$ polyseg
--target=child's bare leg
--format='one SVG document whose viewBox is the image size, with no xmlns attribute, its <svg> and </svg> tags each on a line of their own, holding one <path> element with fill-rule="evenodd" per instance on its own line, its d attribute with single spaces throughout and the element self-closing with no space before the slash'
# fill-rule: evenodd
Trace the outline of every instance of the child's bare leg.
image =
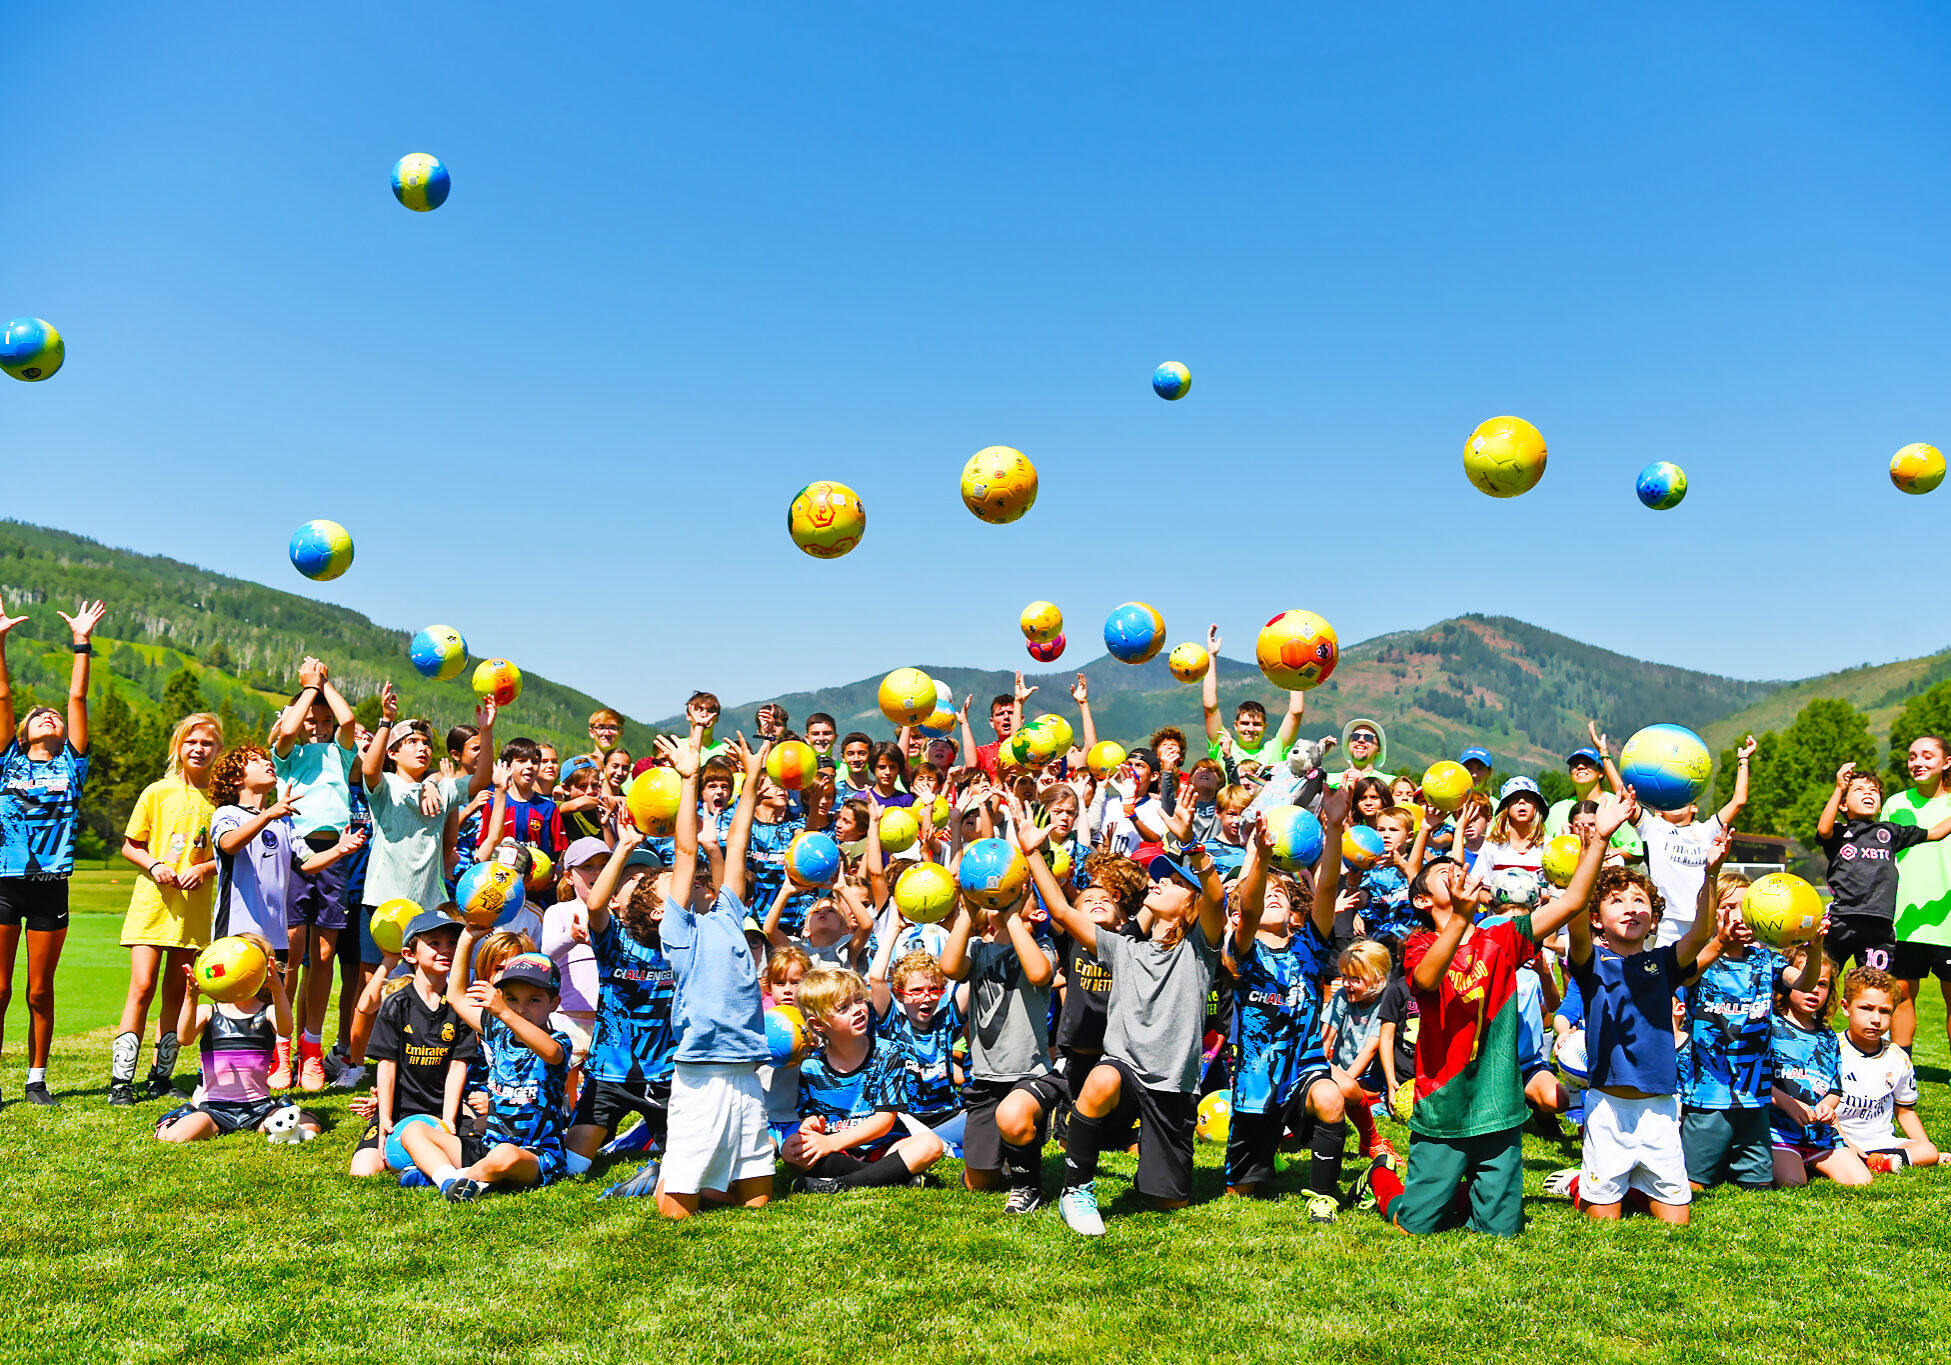
<svg viewBox="0 0 1951 1365">
<path fill-rule="evenodd" d="M 1772 1149 L 1773 1177 L 1777 1188 L 1801 1187 L 1808 1183 L 1807 1164 L 1799 1151 L 1778 1147 Z"/>
<path fill-rule="evenodd" d="M 185 1143 L 212 1138 L 217 1135 L 217 1125 L 209 1115 L 199 1112 L 193 1112 L 157 1128 L 155 1136 L 162 1141 L 172 1143 Z"/>
<path fill-rule="evenodd" d="M 1814 1163 L 1816 1171 L 1840 1185 L 1855 1187 L 1868 1186 L 1874 1177 L 1861 1157 L 1846 1147 L 1839 1147 Z"/>
</svg>

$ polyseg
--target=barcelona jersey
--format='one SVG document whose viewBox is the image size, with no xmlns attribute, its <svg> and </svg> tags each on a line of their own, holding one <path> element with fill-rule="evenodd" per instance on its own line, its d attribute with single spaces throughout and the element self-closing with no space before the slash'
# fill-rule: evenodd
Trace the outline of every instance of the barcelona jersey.
<svg viewBox="0 0 1951 1365">
<path fill-rule="evenodd" d="M 622 1083 L 669 1080 L 674 1067 L 675 1039 L 671 1017 L 676 984 L 674 970 L 659 946 L 643 945 L 624 929 L 619 919 L 612 914 L 602 933 L 592 936 L 591 946 L 601 972 L 598 1014 L 584 1070 L 591 1079 Z"/>
<path fill-rule="evenodd" d="M 32 760 L 17 743 L 9 743 L 0 755 L 0 878 L 63 878 L 72 872 L 79 803 L 90 759 L 64 742 L 59 756 L 48 760 Z"/>
<path fill-rule="evenodd" d="M 1297 930 L 1284 948 L 1273 948 L 1255 938 L 1249 942 L 1238 964 L 1234 990 L 1233 1041 L 1234 1045 L 1233 1112 L 1264 1115 L 1285 1105 L 1308 1073 L 1327 1069 L 1319 1041 L 1320 981 L 1333 956 L 1310 919 Z"/>
</svg>

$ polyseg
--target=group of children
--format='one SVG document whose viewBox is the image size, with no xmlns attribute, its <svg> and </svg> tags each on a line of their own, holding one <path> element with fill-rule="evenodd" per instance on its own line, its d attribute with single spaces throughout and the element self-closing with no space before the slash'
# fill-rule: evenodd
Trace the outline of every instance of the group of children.
<svg viewBox="0 0 1951 1365">
<path fill-rule="evenodd" d="M 1449 812 L 1385 769 L 1384 728 L 1363 718 L 1321 742 L 1300 739 L 1305 696 L 1295 692 L 1275 732 L 1253 701 L 1222 726 L 1211 673 L 1205 686 L 1206 757 L 1166 728 L 1100 780 L 1082 762 L 1095 732 L 1083 675 L 1072 692 L 1086 745 L 1038 766 L 1015 766 L 1009 744 L 1033 687 L 993 701 L 994 744 L 926 736 L 876 743 L 817 714 L 804 727 L 820 768 L 792 790 L 766 774 L 772 745 L 797 735 L 780 706 L 762 708 L 756 740 L 717 735 L 717 699 L 693 695 L 686 734 L 633 761 L 612 711 L 591 717 L 589 752 L 566 759 L 525 738 L 494 747 L 494 706 L 449 733 L 442 765 L 426 722 L 401 719 L 391 686 L 367 735 L 319 659 L 263 744 L 225 745 L 215 716 L 186 716 L 171 735 L 169 772 L 138 801 L 122 854 L 142 872 L 125 925 L 132 980 L 111 1058 L 111 1104 L 173 1095 L 176 1049 L 197 1043 L 202 1083 L 155 1130 L 173 1143 L 266 1127 L 290 1096 L 342 1085 L 366 1124 L 349 1170 L 466 1199 L 598 1174 L 628 1155 L 643 1162 L 603 1194 L 647 1197 L 674 1219 L 708 1204 L 764 1205 L 781 1166 L 801 1195 L 928 1182 L 945 1154 L 960 1158 L 962 1183 L 1026 1214 L 1050 1199 L 1077 1233 L 1103 1234 L 1096 1180 L 1103 1152 L 1137 1149 L 1136 1193 L 1162 1209 L 1192 1200 L 1195 1132 L 1225 1090 L 1224 1187 L 1238 1197 L 1278 1193 L 1285 1152 L 1307 1153 L 1298 1207 L 1316 1223 L 1362 1205 L 1407 1231 L 1520 1229 L 1525 1128 L 1562 1137 L 1561 1114 L 1578 1122 L 1581 1163 L 1546 1182 L 1599 1219 L 1634 1210 L 1685 1222 L 1692 1191 L 1722 1181 L 1757 1188 L 1933 1163 L 1906 1050 L 1886 1037 L 1908 990 L 1890 975 L 1887 933 L 1900 852 L 1951 830 L 1879 821 L 1874 778 L 1844 770 L 1821 829 L 1836 868 L 1829 950 L 1758 946 L 1739 912 L 1742 879 L 1720 874 L 1754 746 L 1743 746 L 1733 800 L 1716 815 L 1640 811 L 1599 732 L 1569 760 L 1577 796 L 1553 809 L 1524 777 L 1489 794 L 1490 755 L 1465 751 L 1477 788 Z M 0 905 L 36 939 L 64 892 L 86 752 L 86 644 L 101 604 L 70 618 L 77 649 L 69 718 L 37 708 L 7 753 Z M 1019 894 L 965 887 L 938 923 L 905 916 L 900 880 L 932 862 L 950 879 L 981 840 L 1002 840 L 1028 877 Z M 256 1000 L 198 1003 L 189 960 L 220 935 L 251 937 L 274 963 Z M 482 860 L 507 861 L 530 885 L 529 908 L 499 923 L 464 923 L 456 879 Z M 803 886 L 787 866 L 795 835 L 827 831 L 843 856 L 832 882 Z M 640 829 L 630 793 L 652 768 L 668 768 L 680 791 L 671 826 Z M 1564 830 L 1582 840 L 1576 868 L 1557 885 L 1543 869 L 1545 841 Z M 397 952 L 372 936 L 375 909 L 412 901 Z M 46 1030 L 37 1009 L 29 1084 L 45 1096 Z M 161 1001 L 149 1078 L 135 1081 L 147 1015 Z M 336 1047 L 321 1045 L 336 960 L 341 993 Z M 1295 852 L 1292 806 L 1319 832 L 1319 855 Z M 1384 1114 L 1407 1122 L 1406 1153 L 1376 1129 Z M 1062 1143 L 1061 1180 L 1046 1187 L 1045 1148 Z M 1343 1171 L 1351 1126 L 1360 1165 Z"/>
</svg>

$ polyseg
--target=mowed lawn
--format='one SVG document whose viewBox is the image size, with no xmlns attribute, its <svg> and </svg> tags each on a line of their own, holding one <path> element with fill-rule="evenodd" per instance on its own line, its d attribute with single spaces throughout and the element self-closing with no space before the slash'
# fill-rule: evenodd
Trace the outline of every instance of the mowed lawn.
<svg viewBox="0 0 1951 1365">
<path fill-rule="evenodd" d="M 1545 1173 L 1576 1161 L 1574 1149 L 1527 1137 L 1528 1230 L 1508 1242 L 1460 1232 L 1413 1240 L 1356 1211 L 1325 1230 L 1303 1222 L 1297 1199 L 1245 1202 L 1221 1197 L 1218 1148 L 1201 1145 L 1196 1204 L 1174 1215 L 1143 1211 L 1129 1189 L 1133 1158 L 1109 1157 L 1100 1185 L 1111 1232 L 1095 1244 L 1071 1236 L 1052 1210 L 1006 1219 L 999 1198 L 948 1189 L 782 1199 L 761 1213 L 715 1211 L 683 1227 L 663 1224 L 643 1201 L 597 1199 L 601 1179 L 457 1207 L 383 1179 L 356 1184 L 342 1175 L 361 1130 L 336 1091 L 314 1102 L 335 1124 L 319 1142 L 278 1148 L 252 1136 L 168 1149 L 149 1136 L 162 1101 L 118 1112 L 103 1102 L 108 1040 L 125 981 L 113 915 L 80 914 L 60 980 L 65 1018 L 93 1028 L 58 1040 L 53 1071 L 65 1104 L 52 1113 L 19 1104 L 22 1032 L 12 1011 L 0 1077 L 0 1300 L 10 1307 L 0 1360 L 257 1362 L 1181 1360 L 1221 1359 L 1642 1361 L 1945 1360 L 1951 1337 L 1951 1172 L 1906 1172 L 1852 1194 L 1821 1183 L 1804 1191 L 1702 1197 L 1691 1226 L 1673 1231 L 1644 1218 L 1603 1228 L 1538 1192 Z M 1932 991 L 1921 1036 L 1922 1113 L 1934 1137 L 1951 1144 L 1943 1006 Z M 1055 1189 L 1061 1155 L 1046 1153 L 1045 1183 Z M 1304 1166 L 1281 1177 L 1284 1189 L 1303 1187 Z"/>
</svg>

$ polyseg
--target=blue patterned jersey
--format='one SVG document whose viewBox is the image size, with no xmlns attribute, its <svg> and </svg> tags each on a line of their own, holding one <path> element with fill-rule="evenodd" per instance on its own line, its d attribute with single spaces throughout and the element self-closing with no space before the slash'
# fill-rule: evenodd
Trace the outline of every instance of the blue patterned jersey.
<svg viewBox="0 0 1951 1365">
<path fill-rule="evenodd" d="M 1237 964 L 1232 1039 L 1235 1049 L 1232 1110 L 1239 1113 L 1266 1114 L 1286 1103 L 1308 1071 L 1327 1069 L 1320 1043 L 1321 978 L 1332 960 L 1332 952 L 1309 919 L 1295 932 L 1285 948 L 1272 948 L 1255 938 Z"/>
<path fill-rule="evenodd" d="M 593 1079 L 612 1082 L 668 1081 L 673 1071 L 676 1041 L 671 1020 L 676 974 L 660 947 L 640 944 L 612 914 L 603 932 L 592 937 L 591 945 L 601 973 L 598 1014 L 584 1070 Z"/>
<path fill-rule="evenodd" d="M 1400 942 L 1421 927 L 1410 904 L 1407 878 L 1400 867 L 1391 864 L 1370 868 L 1362 877 L 1359 888 L 1368 894 L 1369 902 L 1362 915 L 1367 934 L 1372 937 L 1388 937 Z"/>
<path fill-rule="evenodd" d="M 866 1060 L 852 1072 L 840 1072 L 831 1067 L 824 1050 L 813 1053 L 800 1065 L 798 1111 L 802 1118 L 821 1117 L 829 1134 L 850 1128 L 882 1112 L 903 1112 L 911 1109 L 909 1057 L 904 1048 L 890 1037 L 874 1037 Z"/>
<path fill-rule="evenodd" d="M 533 1148 L 559 1143 L 565 1123 L 563 1104 L 571 1043 L 562 1032 L 551 1030 L 551 1036 L 562 1049 L 559 1061 L 552 1065 L 522 1043 L 507 1022 L 484 1014 L 481 1035 L 482 1050 L 487 1059 L 488 1075 L 485 1087 L 491 1099 L 492 1121 L 520 1147 Z"/>
<path fill-rule="evenodd" d="M 1754 945 L 1740 958 L 1725 954 L 1709 965 L 1686 991 L 1691 1049 L 1692 1076 L 1680 1092 L 1684 1104 L 1697 1109 L 1760 1109 L 1768 1106 L 1771 1081 L 1769 1054 L 1774 987 L 1784 960 L 1779 954 Z"/>
<path fill-rule="evenodd" d="M 64 741 L 60 754 L 45 761 L 30 758 L 17 742 L 10 742 L 0 754 L 0 878 L 64 877 L 71 874 L 80 795 L 89 769 L 89 758 Z"/>
<path fill-rule="evenodd" d="M 918 1031 L 898 1003 L 891 1004 L 887 1015 L 878 1022 L 878 1034 L 899 1046 L 906 1053 L 910 1079 L 911 1111 L 924 1119 L 959 1109 L 950 1062 L 951 1052 L 962 1031 L 963 1019 L 955 1000 L 954 982 L 949 990 L 939 1001 L 926 1031 Z"/>
<path fill-rule="evenodd" d="M 784 854 L 793 837 L 805 829 L 804 819 L 787 819 L 775 824 L 761 824 L 756 819 L 751 823 L 746 859 L 748 885 L 745 901 L 763 919 L 785 880 Z M 781 910 L 780 929 L 790 936 L 799 936 L 807 913 L 816 900 L 814 892 L 793 895 Z"/>
<path fill-rule="evenodd" d="M 1841 1094 L 1840 1053 L 1837 1035 L 1822 1027 L 1807 1031 L 1783 1015 L 1773 1019 L 1769 1048 L 1775 1086 L 1813 1108 L 1827 1095 Z M 1841 1141 L 1833 1124 L 1798 1124 L 1779 1108 L 1769 1108 L 1774 1144 L 1818 1150 L 1835 1149 Z"/>
</svg>

